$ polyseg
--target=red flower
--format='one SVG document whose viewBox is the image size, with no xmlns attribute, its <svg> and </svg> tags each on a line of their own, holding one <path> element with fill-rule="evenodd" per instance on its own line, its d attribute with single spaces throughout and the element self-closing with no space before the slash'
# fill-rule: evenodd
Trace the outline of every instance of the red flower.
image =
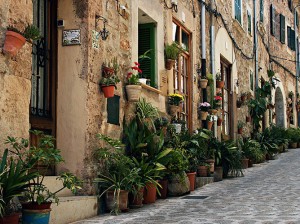
<svg viewBox="0 0 300 224">
<path fill-rule="evenodd" d="M 137 62 L 134 62 L 135 65 L 139 66 L 141 65 Z"/>
<path fill-rule="evenodd" d="M 133 73 L 131 72 L 130 71 L 127 75 L 127 78 L 130 78 L 131 77 Z"/>
<path fill-rule="evenodd" d="M 136 70 L 140 69 L 136 66 L 130 68 L 134 69 L 132 70 Z"/>
<path fill-rule="evenodd" d="M 222 99 L 223 98 L 219 96 L 215 96 L 214 99 L 218 101 L 221 101 Z"/>
<path fill-rule="evenodd" d="M 142 70 L 138 68 L 137 72 L 138 71 L 140 73 L 142 73 Z"/>
</svg>

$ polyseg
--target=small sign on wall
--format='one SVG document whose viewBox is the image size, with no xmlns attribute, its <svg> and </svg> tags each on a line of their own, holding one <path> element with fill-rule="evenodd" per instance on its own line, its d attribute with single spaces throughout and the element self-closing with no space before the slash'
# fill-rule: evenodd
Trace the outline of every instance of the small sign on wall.
<svg viewBox="0 0 300 224">
<path fill-rule="evenodd" d="M 80 29 L 72 29 L 68 30 L 63 30 L 63 33 L 62 38 L 63 36 L 62 45 L 65 46 L 76 45 L 80 45 L 81 43 L 81 38 L 80 40 L 81 36 Z"/>
</svg>

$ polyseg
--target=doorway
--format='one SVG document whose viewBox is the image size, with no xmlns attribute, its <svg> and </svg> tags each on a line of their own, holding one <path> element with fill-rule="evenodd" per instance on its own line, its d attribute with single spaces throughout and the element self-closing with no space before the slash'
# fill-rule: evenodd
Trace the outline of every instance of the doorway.
<svg viewBox="0 0 300 224">
<path fill-rule="evenodd" d="M 278 87 L 277 86 L 275 93 L 275 105 L 276 121 L 276 125 L 279 127 L 285 127 L 284 108 L 283 95 L 281 89 Z"/>
</svg>

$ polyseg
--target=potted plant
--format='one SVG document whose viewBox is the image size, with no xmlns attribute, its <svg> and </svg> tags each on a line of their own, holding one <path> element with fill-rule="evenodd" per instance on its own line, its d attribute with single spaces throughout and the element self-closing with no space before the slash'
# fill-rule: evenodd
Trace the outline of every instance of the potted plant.
<svg viewBox="0 0 300 224">
<path fill-rule="evenodd" d="M 34 40 L 36 40 L 40 38 L 40 32 L 38 28 L 36 26 L 32 25 L 27 25 L 23 32 L 11 26 L 7 27 L 7 29 L 3 50 L 3 52 L 11 56 L 16 56 L 17 53 L 22 47 L 25 44 L 26 40 L 30 42 Z"/>
<path fill-rule="evenodd" d="M 36 178 L 39 175 L 35 172 L 30 172 L 27 166 L 24 166 L 24 163 L 16 158 L 10 157 L 8 155 L 8 148 L 4 152 L 2 157 L 0 161 L 0 175 L 1 191 L 1 195 L 0 206 L 2 207 L 0 211 L 0 224 L 19 224 L 19 218 L 20 214 L 16 212 L 18 210 L 16 205 L 13 201 L 14 197 L 22 196 L 26 192 L 30 186 L 29 182 Z"/>
<path fill-rule="evenodd" d="M 210 130 L 212 129 L 213 123 L 213 116 L 209 114 L 208 113 L 207 120 L 207 129 Z"/>
<path fill-rule="evenodd" d="M 243 132 L 243 128 L 245 124 L 244 122 L 240 121 L 238 121 L 238 125 L 237 126 L 238 130 L 238 134 L 242 134 Z"/>
<path fill-rule="evenodd" d="M 248 114 L 246 117 L 246 121 L 247 123 L 251 121 L 251 118 Z"/>
<path fill-rule="evenodd" d="M 127 73 L 127 80 L 126 91 L 128 99 L 128 101 L 132 102 L 136 102 L 138 101 L 141 94 L 142 87 L 141 86 L 139 80 L 139 73 L 143 72 L 142 71 L 139 67 L 139 63 L 138 62 L 134 62 L 134 66 L 131 67 L 131 71 Z"/>
<path fill-rule="evenodd" d="M 244 102 L 246 101 L 247 97 L 247 93 L 241 93 L 241 101 Z"/>
<path fill-rule="evenodd" d="M 200 81 L 199 79 L 200 88 L 205 89 L 206 89 L 208 84 L 208 80 L 206 76 L 201 76 Z M 200 68 L 200 64 L 198 64 L 197 67 Z"/>
<path fill-rule="evenodd" d="M 94 181 L 99 184 L 100 192 L 102 189 L 101 198 L 105 193 L 106 201 L 106 208 L 112 213 L 117 214 L 121 211 L 126 211 L 128 208 L 128 193 L 133 190 L 134 183 L 138 178 L 138 169 L 132 168 L 134 165 L 133 161 L 129 157 L 125 155 L 124 145 L 120 141 L 98 133 L 97 138 L 105 142 L 107 146 L 101 147 L 96 150 L 95 156 L 104 163 L 104 169 Z"/>
<path fill-rule="evenodd" d="M 222 82 L 222 77 L 221 73 L 217 73 L 216 76 L 216 87 L 219 88 L 223 88 L 225 84 L 223 80 Z"/>
<path fill-rule="evenodd" d="M 254 163 L 257 163 L 263 160 L 264 156 L 265 156 L 261 150 L 259 142 L 256 141 L 256 140 L 249 138 L 244 138 L 239 141 L 238 142 L 238 146 L 243 153 L 244 158 L 250 159 L 248 161 L 248 167 L 252 167 L 253 162 Z"/>
<path fill-rule="evenodd" d="M 214 109 L 219 109 L 222 105 L 222 97 L 218 95 L 216 96 L 214 96 L 213 105 L 214 105 Z"/>
<path fill-rule="evenodd" d="M 182 48 L 175 42 L 171 43 L 173 44 L 166 44 L 165 47 L 165 52 L 166 64 L 166 68 L 167 70 L 171 70 L 173 67 L 175 63 L 175 60 L 177 60 L 179 55 L 182 51 Z"/>
<path fill-rule="evenodd" d="M 178 114 L 176 113 L 178 113 L 180 109 L 179 104 L 180 106 L 180 103 L 184 101 L 184 97 L 180 94 L 175 93 L 171 94 L 168 97 L 169 112 L 172 117 L 176 115 Z"/>
<path fill-rule="evenodd" d="M 208 115 L 208 111 L 211 105 L 207 102 L 202 102 L 204 103 L 200 103 L 199 110 L 200 108 L 200 119 L 202 120 L 206 120 Z"/>
<path fill-rule="evenodd" d="M 60 150 L 56 149 L 54 145 L 54 137 L 47 135 L 40 131 L 31 131 L 32 134 L 37 136 L 38 141 L 36 146 L 29 146 L 28 141 L 24 139 L 19 140 L 9 136 L 6 143 L 10 145 L 9 151 L 15 155 L 23 165 L 33 172 L 37 172 L 38 178 L 29 181 L 27 190 L 24 195 L 24 201 L 22 201 L 22 218 L 24 223 L 33 223 L 31 224 L 40 223 L 42 219 L 46 221 L 42 223 L 48 223 L 51 209 L 50 208 L 52 202 L 58 203 L 59 199 L 56 194 L 66 188 L 70 189 L 74 194 L 79 189 L 81 189 L 81 181 L 71 173 L 62 173 L 57 179 L 63 182 L 63 187 L 55 192 L 50 192 L 43 183 L 46 172 L 40 169 L 36 164 L 43 164 L 47 168 L 56 164 L 63 162 L 63 159 L 60 154 Z"/>
<path fill-rule="evenodd" d="M 117 75 L 119 71 L 119 66 L 118 62 L 117 57 L 115 57 L 111 59 L 112 60 L 108 62 L 104 62 L 102 65 L 102 77 L 111 77 L 113 75 Z"/>
<path fill-rule="evenodd" d="M 116 87 L 116 84 L 120 82 L 120 80 L 117 75 L 113 75 L 109 77 L 102 77 L 100 81 L 100 87 L 102 91 L 104 94 L 105 98 L 110 98 L 114 96 L 114 91 Z"/>
</svg>

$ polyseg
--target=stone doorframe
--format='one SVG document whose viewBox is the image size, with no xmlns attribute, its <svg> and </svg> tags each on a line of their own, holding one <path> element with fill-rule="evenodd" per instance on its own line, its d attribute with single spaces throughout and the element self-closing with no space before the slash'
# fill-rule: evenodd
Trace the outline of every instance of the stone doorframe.
<svg viewBox="0 0 300 224">
<path fill-rule="evenodd" d="M 276 121 L 276 126 L 277 124 L 280 128 L 281 127 L 287 128 L 286 113 L 286 95 L 283 87 L 282 82 L 277 82 L 276 87 L 275 89 L 272 89 L 272 103 L 275 104 L 275 108 L 276 118 L 274 121 Z M 276 75 L 276 78 L 280 80 L 279 75 Z"/>
</svg>

